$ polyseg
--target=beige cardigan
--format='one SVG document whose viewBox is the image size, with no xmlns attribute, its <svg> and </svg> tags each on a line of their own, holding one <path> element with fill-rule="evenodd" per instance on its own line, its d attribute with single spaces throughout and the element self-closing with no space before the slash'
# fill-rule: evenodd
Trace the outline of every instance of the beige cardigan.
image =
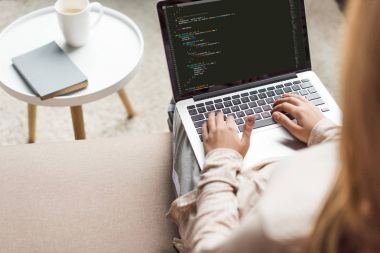
<svg viewBox="0 0 380 253">
<path fill-rule="evenodd" d="M 337 165 L 337 141 L 340 128 L 330 121 L 326 119 L 321 121 L 314 127 L 308 142 L 308 146 L 315 146 L 299 152 L 293 156 L 279 161 L 268 161 L 249 168 L 240 169 L 243 159 L 241 155 L 235 151 L 227 149 L 218 149 L 209 153 L 206 158 L 203 172 L 197 189 L 175 200 L 168 213 L 168 217 L 177 223 L 182 240 L 175 239 L 174 243 L 181 252 L 207 253 L 244 252 L 300 252 L 312 230 L 317 217 L 332 186 L 335 181 L 338 170 Z"/>
</svg>

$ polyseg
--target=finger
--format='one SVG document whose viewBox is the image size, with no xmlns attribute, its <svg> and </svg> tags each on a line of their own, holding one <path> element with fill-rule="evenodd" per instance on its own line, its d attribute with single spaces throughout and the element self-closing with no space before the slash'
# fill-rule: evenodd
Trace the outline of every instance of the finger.
<svg viewBox="0 0 380 253">
<path fill-rule="evenodd" d="M 227 127 L 231 128 L 232 129 L 236 129 L 236 124 L 233 116 L 228 116 L 226 122 Z"/>
<path fill-rule="evenodd" d="M 296 98 L 297 97 L 288 96 L 284 96 L 280 98 L 274 102 L 274 106 L 279 105 L 279 104 L 287 102 L 288 103 L 295 105 L 300 105 L 301 102 L 300 99 Z"/>
<path fill-rule="evenodd" d="M 280 112 L 274 112 L 272 115 L 273 119 L 288 130 L 290 132 L 294 134 L 302 130 L 302 127 L 297 124 L 288 118 L 287 116 Z"/>
<path fill-rule="evenodd" d="M 208 119 L 207 123 L 208 121 L 208 129 L 211 133 L 212 132 L 216 129 L 216 119 L 215 112 L 210 112 L 212 113 L 209 113 Z"/>
<path fill-rule="evenodd" d="M 205 121 L 202 125 L 202 137 L 205 142 L 208 138 L 209 134 L 208 133 L 208 129 L 207 124 Z"/>
<path fill-rule="evenodd" d="M 225 126 L 224 117 L 224 113 L 222 112 L 218 112 L 216 118 L 216 125 L 217 129 L 219 127 Z"/>
<path fill-rule="evenodd" d="M 254 116 L 248 116 L 245 121 L 244 129 L 241 142 L 242 142 L 243 145 L 248 146 L 249 146 L 250 142 L 251 135 L 253 127 L 255 123 L 256 119 Z"/>
<path fill-rule="evenodd" d="M 272 115 L 275 112 L 283 112 L 290 113 L 291 115 L 295 117 L 298 116 L 297 106 L 294 105 L 287 102 L 285 102 L 280 104 L 279 104 L 275 106 L 274 107 L 272 111 Z"/>
</svg>

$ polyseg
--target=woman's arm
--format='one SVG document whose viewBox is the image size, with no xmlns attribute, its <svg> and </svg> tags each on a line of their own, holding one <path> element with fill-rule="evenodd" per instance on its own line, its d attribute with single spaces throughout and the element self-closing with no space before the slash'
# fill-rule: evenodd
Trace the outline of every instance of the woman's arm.
<svg viewBox="0 0 380 253">
<path fill-rule="evenodd" d="M 242 161 L 242 156 L 237 152 L 231 149 L 217 149 L 212 151 L 207 155 L 203 172 L 198 188 L 197 209 L 194 225 L 191 232 L 190 247 L 193 253 L 254 253 L 271 252 L 276 245 L 267 238 L 264 233 L 260 223 L 260 218 L 256 212 L 250 212 L 242 221 L 238 208 L 236 193 L 238 189 L 236 175 L 240 168 Z M 260 186 L 256 185 L 258 193 L 260 190 Z"/>
<path fill-rule="evenodd" d="M 239 224 L 239 217 L 236 198 L 237 184 L 236 175 L 242 162 L 242 156 L 237 152 L 231 149 L 216 149 L 207 154 L 205 163 L 198 189 L 199 194 L 197 200 L 197 211 L 196 218 L 192 232 L 190 245 L 194 252 L 213 252 L 228 239 L 231 233 Z"/>
<path fill-rule="evenodd" d="M 256 119 L 252 116 L 247 118 L 244 132 L 241 139 L 238 136 L 234 119 L 229 116 L 225 122 L 223 113 L 211 113 L 208 118 L 208 122 L 203 125 L 203 136 L 205 151 L 207 155 L 198 188 L 197 211 L 194 225 L 191 236 L 190 246 L 194 252 L 213 252 L 229 238 L 233 230 L 239 227 L 240 220 L 238 211 L 236 194 L 238 185 L 236 177 L 241 165 L 243 158 L 248 151 L 252 129 Z"/>
<path fill-rule="evenodd" d="M 241 253 L 284 252 L 283 244 L 273 241 L 265 234 L 265 229 L 261 226 L 262 219 L 257 211 L 251 211 L 242 218 L 238 206 L 236 193 L 238 189 L 236 174 L 240 169 L 242 161 L 242 156 L 237 152 L 231 149 L 217 149 L 212 151 L 207 155 L 200 183 L 198 187 L 197 210 L 194 223 L 189 238 L 190 247 L 193 253 L 233 253 L 237 252 Z M 262 176 L 259 172 L 252 180 L 250 187 L 254 187 L 258 195 L 263 190 L 260 181 Z M 274 168 L 267 167 L 266 170 Z M 273 164 L 266 166 L 275 166 Z"/>
</svg>

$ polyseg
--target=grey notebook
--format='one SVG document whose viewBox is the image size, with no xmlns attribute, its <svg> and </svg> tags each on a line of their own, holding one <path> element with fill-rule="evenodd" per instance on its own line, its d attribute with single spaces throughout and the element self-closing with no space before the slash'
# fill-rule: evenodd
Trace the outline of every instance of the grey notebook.
<svg viewBox="0 0 380 253">
<path fill-rule="evenodd" d="M 65 53 L 54 41 L 48 44 L 12 59 L 13 65 L 16 70 L 28 85 L 34 92 L 38 96 L 43 100 L 73 92 L 87 87 L 88 83 L 87 78 Z"/>
</svg>

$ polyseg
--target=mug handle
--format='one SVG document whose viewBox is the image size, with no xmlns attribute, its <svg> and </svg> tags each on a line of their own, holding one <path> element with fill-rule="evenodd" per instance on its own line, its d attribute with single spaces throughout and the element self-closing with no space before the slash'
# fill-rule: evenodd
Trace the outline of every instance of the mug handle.
<svg viewBox="0 0 380 253">
<path fill-rule="evenodd" d="M 99 12 L 99 15 L 97 19 L 92 25 L 91 27 L 92 29 L 96 27 L 96 26 L 100 21 L 102 18 L 104 14 L 104 9 L 102 4 L 98 2 L 94 2 L 90 4 L 90 9 L 92 10 L 93 8 L 97 8 Z"/>
</svg>

